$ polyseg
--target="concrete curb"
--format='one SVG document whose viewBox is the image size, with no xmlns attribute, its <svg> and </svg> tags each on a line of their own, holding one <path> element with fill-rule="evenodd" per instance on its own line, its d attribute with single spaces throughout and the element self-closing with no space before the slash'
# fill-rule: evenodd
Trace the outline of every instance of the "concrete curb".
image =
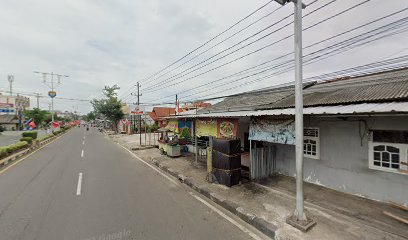
<svg viewBox="0 0 408 240">
<path fill-rule="evenodd" d="M 242 207 L 235 203 L 227 199 L 224 199 L 216 194 L 212 192 L 204 186 L 199 186 L 194 183 L 193 179 L 186 177 L 172 169 L 165 166 L 158 161 L 154 159 L 152 159 L 153 164 L 164 171 L 173 176 L 179 179 L 181 182 L 205 196 L 232 213 L 240 218 L 257 229 L 261 232 L 270 237 L 274 238 L 276 233 L 278 229 L 275 225 L 263 219 L 258 217 L 254 214 L 250 213 L 245 213 Z"/>
</svg>

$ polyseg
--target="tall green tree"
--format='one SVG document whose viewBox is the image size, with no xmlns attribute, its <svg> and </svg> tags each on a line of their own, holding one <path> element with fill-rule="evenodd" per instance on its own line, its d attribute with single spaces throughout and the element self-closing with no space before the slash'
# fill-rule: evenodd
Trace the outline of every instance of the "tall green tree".
<svg viewBox="0 0 408 240">
<path fill-rule="evenodd" d="M 28 119 L 32 118 L 37 126 L 42 126 L 46 123 L 47 117 L 49 114 L 49 112 L 38 108 L 34 108 L 33 110 L 27 110 L 23 113 L 26 119 Z"/>
<path fill-rule="evenodd" d="M 95 120 L 96 118 L 96 116 L 95 112 L 92 111 L 90 112 L 86 115 L 84 116 L 84 120 L 89 121 Z"/>
<path fill-rule="evenodd" d="M 104 98 L 100 99 L 95 99 L 91 101 L 92 106 L 93 104 L 94 111 L 96 114 L 101 115 L 108 119 L 109 120 L 113 123 L 114 130 L 117 131 L 117 127 L 118 121 L 124 117 L 124 113 L 122 111 L 122 104 L 120 100 L 118 99 L 116 91 L 120 89 L 117 85 L 112 85 L 114 86 L 105 86 L 102 92 L 104 96 Z"/>
</svg>

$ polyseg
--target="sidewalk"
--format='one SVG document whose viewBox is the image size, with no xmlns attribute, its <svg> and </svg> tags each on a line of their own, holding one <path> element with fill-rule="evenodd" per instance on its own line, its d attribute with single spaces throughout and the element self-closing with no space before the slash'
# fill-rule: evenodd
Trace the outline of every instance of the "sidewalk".
<svg viewBox="0 0 408 240">
<path fill-rule="evenodd" d="M 177 158 L 171 158 L 160 155 L 158 149 L 146 149 L 134 151 L 138 156 L 157 165 L 164 170 L 177 177 L 186 184 L 203 194 L 264 232 L 277 239 L 286 240 L 304 239 L 308 240 L 325 239 L 371 239 L 375 240 L 392 239 L 408 239 L 408 227 L 404 224 L 391 219 L 381 213 L 386 210 L 408 218 L 407 214 L 381 203 L 346 194 L 311 184 L 305 184 L 305 206 L 308 216 L 316 220 L 317 225 L 308 232 L 304 233 L 292 227 L 285 222 L 287 216 L 291 214 L 295 205 L 295 184 L 292 178 L 281 176 L 266 179 L 260 182 L 248 182 L 229 188 L 221 185 L 208 183 L 206 179 L 206 168 L 205 163 L 195 164 L 193 154 Z M 115 141 L 129 149 L 136 146 L 131 141 L 136 135 L 110 136 Z"/>
</svg>

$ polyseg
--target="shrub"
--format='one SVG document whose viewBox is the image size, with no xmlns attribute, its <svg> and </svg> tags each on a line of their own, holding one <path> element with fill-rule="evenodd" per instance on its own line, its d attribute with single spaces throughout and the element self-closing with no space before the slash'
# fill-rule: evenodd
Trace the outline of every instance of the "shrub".
<svg viewBox="0 0 408 240">
<path fill-rule="evenodd" d="M 38 138 L 38 141 L 43 141 L 53 136 L 54 135 L 49 134 L 48 135 L 44 135 Z"/>
<path fill-rule="evenodd" d="M 183 128 L 180 134 L 180 138 L 185 139 L 187 139 L 191 137 L 189 128 L 185 127 L 187 128 Z"/>
<path fill-rule="evenodd" d="M 20 141 L 24 141 L 28 143 L 29 144 L 31 144 L 33 140 L 33 138 L 31 137 L 24 137 L 20 139 Z"/>
<path fill-rule="evenodd" d="M 7 147 L 0 147 L 0 158 L 6 157 L 8 153 L 7 151 Z"/>
<path fill-rule="evenodd" d="M 0 147 L 0 158 L 2 158 L 6 157 L 6 156 L 11 154 L 18 150 L 22 149 L 28 146 L 28 142 L 24 141 L 22 141 L 6 146 Z"/>
<path fill-rule="evenodd" d="M 37 132 L 35 131 L 26 131 L 28 132 L 23 132 L 22 135 L 22 137 L 31 137 L 32 139 L 36 139 L 37 137 Z"/>
<path fill-rule="evenodd" d="M 55 135 L 57 135 L 65 131 L 61 128 L 60 130 L 57 130 L 52 133 Z"/>
</svg>

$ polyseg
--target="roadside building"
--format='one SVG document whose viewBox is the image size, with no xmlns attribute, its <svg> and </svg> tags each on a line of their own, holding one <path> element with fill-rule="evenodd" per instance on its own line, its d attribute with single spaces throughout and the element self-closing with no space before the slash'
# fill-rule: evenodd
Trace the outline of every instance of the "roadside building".
<svg viewBox="0 0 408 240">
<path fill-rule="evenodd" d="M 311 183 L 344 192 L 380 201 L 392 201 L 402 204 L 408 205 L 408 72 L 408 68 L 355 77 L 308 83 L 304 85 L 304 180 Z M 231 137 L 241 138 L 241 149 L 243 153 L 241 165 L 248 167 L 250 179 L 259 179 L 279 174 L 295 177 L 295 172 L 294 89 L 292 85 L 249 92 L 228 97 L 219 103 L 193 114 L 174 117 L 194 119 L 197 135 L 201 134 L 213 137 L 222 137 L 219 127 L 221 122 L 226 120 L 232 123 L 233 128 Z"/>
<path fill-rule="evenodd" d="M 124 117 L 118 123 L 118 128 L 121 133 L 126 133 L 130 134 L 135 133 L 140 123 L 142 131 L 143 131 L 155 123 L 155 119 L 154 121 L 149 114 L 144 112 L 141 107 L 138 107 L 138 105 L 130 104 L 123 104 L 121 109 L 124 114 Z M 141 123 L 138 122 L 141 121 Z"/>
<path fill-rule="evenodd" d="M 19 95 L 15 96 L 4 95 L 0 95 L 0 125 L 7 130 L 16 130 L 21 129 L 25 119 L 24 120 L 23 112 L 30 107 L 30 98 Z"/>
<path fill-rule="evenodd" d="M 165 118 L 175 114 L 175 108 L 161 107 L 154 107 L 152 111 L 147 113 L 151 119 L 157 123 L 160 128 L 165 127 L 167 126 L 168 122 L 169 121 Z"/>
</svg>

